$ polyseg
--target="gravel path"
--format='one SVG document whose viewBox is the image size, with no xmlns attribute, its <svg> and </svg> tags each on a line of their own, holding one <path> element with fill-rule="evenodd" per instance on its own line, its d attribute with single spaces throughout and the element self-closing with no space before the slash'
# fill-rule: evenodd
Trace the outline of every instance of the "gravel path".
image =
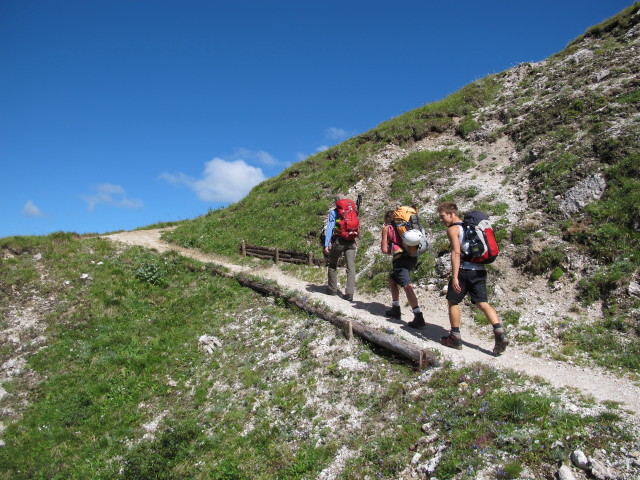
<svg viewBox="0 0 640 480">
<path fill-rule="evenodd" d="M 315 285 L 285 274 L 275 266 L 242 266 L 231 263 L 226 258 L 203 254 L 199 251 L 183 248 L 163 242 L 160 238 L 163 229 L 115 233 L 104 237 L 114 241 L 155 249 L 161 252 L 172 250 L 191 258 L 204 262 L 210 262 L 225 266 L 234 272 L 246 271 L 258 276 L 274 280 L 285 290 L 296 290 L 304 293 L 315 300 L 321 301 L 330 308 L 369 325 L 386 329 L 390 328 L 403 339 L 417 344 L 421 347 L 439 351 L 443 360 L 449 360 L 456 364 L 481 362 L 499 368 L 507 368 L 543 378 L 554 387 L 566 387 L 576 389 L 600 402 L 605 401 L 621 402 L 630 413 L 630 419 L 640 422 L 640 387 L 629 379 L 615 376 L 601 369 L 582 367 L 545 358 L 531 356 L 517 346 L 509 348 L 501 357 L 492 356 L 493 341 L 489 327 L 482 331 L 463 327 L 463 349 L 459 351 L 447 348 L 439 344 L 439 338 L 449 330 L 445 299 L 431 292 L 420 292 L 419 297 L 427 326 L 419 330 L 407 328 L 404 323 L 411 320 L 412 315 L 408 307 L 404 308 L 402 322 L 391 321 L 384 317 L 384 311 L 388 306 L 389 298 L 382 296 L 376 298 L 356 293 L 353 304 L 337 296 L 328 296 L 323 293 L 324 285 Z"/>
</svg>

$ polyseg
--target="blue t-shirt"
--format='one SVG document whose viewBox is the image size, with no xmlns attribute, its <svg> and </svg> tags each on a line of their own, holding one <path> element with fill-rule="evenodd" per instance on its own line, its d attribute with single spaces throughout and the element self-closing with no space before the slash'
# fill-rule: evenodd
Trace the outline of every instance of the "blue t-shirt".
<svg viewBox="0 0 640 480">
<path fill-rule="evenodd" d="M 325 243 L 324 241 L 325 248 L 330 246 L 334 228 L 336 220 L 336 210 L 332 209 L 329 213 L 328 220 L 325 232 Z"/>
</svg>

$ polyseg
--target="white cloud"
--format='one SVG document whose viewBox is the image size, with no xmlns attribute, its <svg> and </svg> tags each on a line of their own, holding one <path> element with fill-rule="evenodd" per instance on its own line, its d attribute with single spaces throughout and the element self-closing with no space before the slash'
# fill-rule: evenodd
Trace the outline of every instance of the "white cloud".
<svg viewBox="0 0 640 480">
<path fill-rule="evenodd" d="M 25 203 L 25 204 L 22 209 L 23 215 L 30 217 L 40 217 L 44 216 L 43 212 L 33 203 L 34 202 L 30 200 Z"/>
<path fill-rule="evenodd" d="M 243 148 L 238 148 L 230 158 L 230 160 L 241 160 L 249 162 L 252 160 L 256 160 L 261 163 L 266 165 L 271 166 L 277 165 L 281 163 L 277 159 L 267 152 L 260 150 L 256 151 Z"/>
<path fill-rule="evenodd" d="M 340 128 L 334 127 L 330 127 L 325 130 L 325 138 L 329 139 L 330 140 L 340 140 L 348 137 L 349 133 L 345 130 Z"/>
<path fill-rule="evenodd" d="M 234 202 L 243 198 L 253 187 L 266 179 L 261 169 L 247 164 L 244 160 L 227 161 L 220 158 L 214 158 L 205 164 L 205 168 L 201 179 L 194 179 L 182 173 L 176 175 L 165 173 L 160 177 L 172 183 L 183 184 L 195 192 L 200 200 L 211 202 Z"/>
<path fill-rule="evenodd" d="M 93 195 L 86 195 L 81 197 L 88 205 L 88 211 L 94 211 L 95 207 L 100 204 L 114 206 L 120 208 L 142 208 L 144 203 L 140 200 L 132 200 L 126 197 L 126 192 L 121 186 L 106 183 L 96 186 L 96 193 Z"/>
</svg>

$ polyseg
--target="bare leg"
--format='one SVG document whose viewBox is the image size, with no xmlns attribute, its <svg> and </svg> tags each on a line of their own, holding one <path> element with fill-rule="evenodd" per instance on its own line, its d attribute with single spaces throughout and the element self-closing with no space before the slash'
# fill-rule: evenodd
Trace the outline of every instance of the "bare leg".
<svg viewBox="0 0 640 480">
<path fill-rule="evenodd" d="M 411 284 L 405 286 L 404 289 L 408 302 L 412 309 L 418 306 L 418 302 L 417 297 L 415 293 Z"/>
<path fill-rule="evenodd" d="M 392 300 L 394 301 L 398 301 L 399 299 L 399 289 L 398 285 L 395 281 L 390 278 L 389 279 L 388 284 L 391 292 Z"/>
<path fill-rule="evenodd" d="M 500 323 L 497 313 L 494 308 L 490 306 L 487 302 L 480 302 L 475 305 L 485 314 L 491 325 L 496 325 L 494 324 Z"/>
<path fill-rule="evenodd" d="M 449 318 L 450 324 L 452 328 L 459 328 L 460 326 L 460 308 L 458 304 L 454 305 L 450 303 L 449 304 Z"/>
</svg>

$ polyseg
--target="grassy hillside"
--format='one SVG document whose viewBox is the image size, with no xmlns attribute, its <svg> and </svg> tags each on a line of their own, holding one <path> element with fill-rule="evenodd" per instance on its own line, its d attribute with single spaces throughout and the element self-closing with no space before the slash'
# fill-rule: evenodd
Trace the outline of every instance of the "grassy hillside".
<svg viewBox="0 0 640 480">
<path fill-rule="evenodd" d="M 447 252 L 447 243 L 433 210 L 442 200 L 454 200 L 465 209 L 483 209 L 492 216 L 504 254 L 496 268 L 505 276 L 511 268 L 523 275 L 571 282 L 577 310 L 592 304 L 600 305 L 606 318 L 594 331 L 577 331 L 565 338 L 566 345 L 600 357 L 616 332 L 631 342 L 623 355 L 635 358 L 640 351 L 639 297 L 628 293 L 638 284 L 640 259 L 640 63 L 638 57 L 639 3 L 591 29 L 560 52 L 542 63 L 521 65 L 477 81 L 442 100 L 405 113 L 369 131 L 295 165 L 254 188 L 241 202 L 182 224 L 164 239 L 208 252 L 235 253 L 242 238 L 252 244 L 320 253 L 317 236 L 336 192 L 364 193 L 363 234 L 358 256 L 358 287 L 362 292 L 386 288 L 386 261 L 376 254 L 381 214 L 398 203 L 418 203 L 428 227 L 434 254 L 425 256 L 414 276 L 416 283 L 441 285 L 447 280 L 437 274 L 436 261 Z M 487 194 L 486 182 L 521 192 L 518 199 L 509 199 L 495 187 Z M 388 151 L 399 152 L 388 166 L 383 164 Z M 511 149 L 496 156 L 494 152 L 505 143 Z M 595 344 L 587 339 L 596 336 Z"/>
<path fill-rule="evenodd" d="M 479 80 L 442 100 L 410 111 L 293 166 L 256 187 L 240 202 L 185 223 L 165 236 L 167 240 L 209 252 L 236 253 L 241 238 L 252 244 L 276 246 L 303 251 L 318 251 L 317 235 L 335 193 L 356 190 L 376 172 L 376 155 L 389 144 L 409 149 L 422 140 L 448 134 L 476 145 L 488 145 L 506 137 L 514 143 L 516 151 L 505 179 L 506 185 L 528 181 L 527 200 L 532 211 L 540 209 L 545 213 L 545 223 L 556 225 L 565 241 L 589 254 L 601 268 L 581 285 L 581 295 L 592 301 L 610 298 L 613 291 L 624 286 L 623 278 L 633 278 L 640 263 L 640 145 L 640 66 L 637 57 L 638 3 L 578 38 L 563 51 L 536 65 L 523 64 L 514 69 Z M 385 181 L 392 187 L 382 202 L 376 201 L 365 215 L 365 223 L 379 223 L 379 216 L 391 205 L 413 201 L 423 206 L 431 199 L 453 199 L 463 203 L 468 191 L 447 191 L 436 181 L 443 169 L 473 170 L 478 160 L 455 149 L 446 160 L 434 152 L 412 153 L 396 161 Z M 605 177 L 606 187 L 601 197 L 571 215 L 563 214 L 559 202 L 569 190 L 596 173 Z M 504 222 L 503 242 L 527 229 L 517 222 Z M 364 248 L 376 243 L 369 239 Z"/>
<path fill-rule="evenodd" d="M 390 143 L 405 145 L 434 132 L 442 132 L 454 127 L 454 118 L 467 115 L 494 98 L 500 86 L 495 78 L 487 78 L 464 88 L 443 100 L 412 111 L 384 123 L 372 130 L 313 156 L 288 168 L 279 175 L 258 185 L 241 201 L 227 208 L 213 211 L 192 221 L 183 223 L 173 232 L 167 234 L 166 239 L 186 246 L 199 248 L 206 252 L 236 253 L 241 238 L 254 245 L 271 245 L 305 252 L 318 250 L 318 235 L 336 193 L 350 191 L 357 182 L 370 177 L 372 166 L 371 155 Z M 405 194 L 400 193 L 389 202 L 401 202 Z M 468 127 L 458 126 L 461 132 Z"/>
<path fill-rule="evenodd" d="M 180 256 L 137 248 L 118 247 L 102 239 L 59 233 L 43 237 L 0 238 L 0 479 L 64 478 L 127 479 L 311 479 L 323 472 L 336 478 L 416 478 L 418 466 L 438 458 L 427 477 L 466 479 L 552 478 L 574 449 L 602 453 L 630 478 L 639 471 L 631 461 L 640 436 L 616 403 L 600 405 L 586 395 L 555 390 L 541 380 L 480 365 L 441 365 L 422 372 L 361 340 L 347 342 L 335 327 L 244 288 L 233 280 L 212 276 L 207 266 Z M 477 207 L 491 214 L 503 254 L 491 268 L 492 290 L 503 284 L 502 304 L 496 305 L 518 348 L 551 349 L 550 358 L 572 361 L 587 368 L 595 365 L 636 378 L 640 371 L 640 300 L 637 295 L 640 237 L 640 44 L 640 4 L 636 4 L 581 36 L 547 61 L 522 65 L 480 80 L 437 102 L 412 110 L 291 167 L 254 188 L 241 202 L 180 224 L 166 239 L 207 252 L 235 255 L 241 238 L 250 243 L 319 253 L 317 236 L 335 192 L 364 193 L 363 237 L 358 256 L 358 291 L 384 290 L 389 263 L 376 252 L 381 213 L 396 203 L 418 203 L 428 228 L 432 249 L 414 275 L 420 288 L 432 285 L 435 293 L 446 281 L 446 239 L 433 211 L 442 200 L 455 200 L 466 210 Z M 549 298 L 564 297 L 567 308 L 556 318 L 534 313 Z"/>
<path fill-rule="evenodd" d="M 278 305 L 227 279 L 213 276 L 200 263 L 172 254 L 163 255 L 137 247 L 122 249 L 105 240 L 59 233 L 46 237 L 9 238 L 1 240 L 0 305 L 3 320 L 0 359 L 4 370 L 0 406 L 3 412 L 0 455 L 0 479 L 66 478 L 83 479 L 291 479 L 314 478 L 323 470 L 336 468 L 337 478 L 396 478 L 411 471 L 416 452 L 441 458 L 433 473 L 439 478 L 476 478 L 482 471 L 491 478 L 517 478 L 524 472 L 535 472 L 537 478 L 551 478 L 558 459 L 566 459 L 576 445 L 588 452 L 603 447 L 616 459 L 629 449 L 634 436 L 615 405 L 597 406 L 591 400 L 556 391 L 525 376 L 478 365 L 459 367 L 448 364 L 422 372 L 360 341 L 345 341 L 340 331 L 324 322 Z M 218 339 L 208 352 L 199 340 L 204 334 Z"/>
</svg>

